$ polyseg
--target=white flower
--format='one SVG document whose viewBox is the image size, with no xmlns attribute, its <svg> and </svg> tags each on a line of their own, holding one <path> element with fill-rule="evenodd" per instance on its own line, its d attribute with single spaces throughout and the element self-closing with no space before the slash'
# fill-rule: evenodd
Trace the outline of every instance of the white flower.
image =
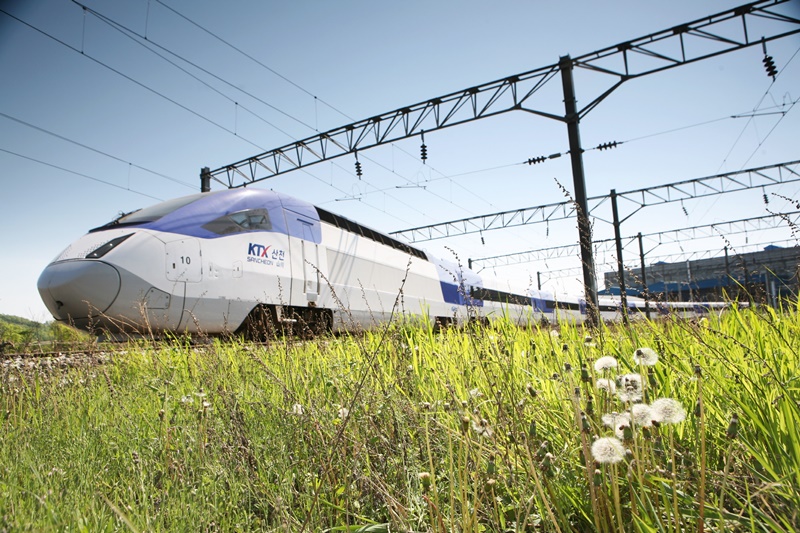
<svg viewBox="0 0 800 533">
<path fill-rule="evenodd" d="M 648 404 L 638 403 L 632 406 L 632 416 L 634 423 L 637 427 L 648 427 L 652 426 L 653 416 L 652 409 Z"/>
<path fill-rule="evenodd" d="M 628 403 L 640 402 L 643 398 L 643 395 L 641 391 L 636 391 L 630 392 L 623 390 L 618 390 L 617 395 L 618 399 L 623 402 Z"/>
<path fill-rule="evenodd" d="M 550 336 L 555 339 L 560 337 L 560 333 L 556 330 L 551 330 L 550 332 Z"/>
<path fill-rule="evenodd" d="M 634 352 L 633 357 L 634 361 L 642 365 L 647 366 L 651 366 L 655 365 L 658 361 L 659 356 L 655 351 L 650 348 L 644 347 L 638 349 Z"/>
<path fill-rule="evenodd" d="M 626 412 L 621 413 L 613 412 L 612 413 L 604 414 L 602 418 L 603 423 L 608 427 L 615 429 L 622 425 L 629 425 L 630 421 L 630 413 Z"/>
<path fill-rule="evenodd" d="M 469 390 L 469 394 L 470 398 L 478 399 L 484 396 L 482 392 L 477 388 L 476 388 Z"/>
<path fill-rule="evenodd" d="M 594 460 L 599 463 L 617 463 L 623 460 L 625 456 L 625 450 L 623 444 L 619 439 L 612 437 L 598 438 L 592 445 L 591 452 Z"/>
<path fill-rule="evenodd" d="M 337 414 L 339 419 L 344 420 L 349 415 L 349 411 L 346 407 L 342 407 L 338 410 Z"/>
<path fill-rule="evenodd" d="M 302 405 L 298 403 L 295 403 L 292 407 L 292 414 L 298 416 L 302 416 L 304 413 L 304 409 Z"/>
<path fill-rule="evenodd" d="M 632 373 L 623 375 L 618 378 L 619 386 L 617 393 L 619 399 L 624 402 L 637 402 L 642 400 L 642 378 L 640 374 L 634 374 Z"/>
<path fill-rule="evenodd" d="M 682 405 L 676 400 L 669 398 L 661 398 L 654 401 L 651 405 L 652 415 L 654 420 L 660 423 L 679 423 L 686 419 L 686 412 Z"/>
<path fill-rule="evenodd" d="M 613 393 L 616 391 L 616 384 L 613 380 L 602 378 L 598 378 L 595 383 L 595 385 L 598 390 L 604 390 Z"/>
<path fill-rule="evenodd" d="M 616 359 L 612 356 L 603 356 L 596 360 L 594 367 L 597 372 L 601 372 L 612 369 L 617 368 L 618 364 Z"/>
<path fill-rule="evenodd" d="M 489 427 L 489 422 L 485 419 L 481 419 L 478 421 L 472 420 L 472 428 L 478 436 L 483 437 L 490 438 L 493 436 L 493 432 L 490 426 Z"/>
</svg>

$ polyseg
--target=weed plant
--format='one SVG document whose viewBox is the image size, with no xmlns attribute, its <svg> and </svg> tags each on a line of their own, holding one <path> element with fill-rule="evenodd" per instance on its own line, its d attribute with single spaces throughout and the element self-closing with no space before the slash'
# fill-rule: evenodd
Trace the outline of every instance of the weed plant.
<svg viewBox="0 0 800 533">
<path fill-rule="evenodd" d="M 158 344 L 130 344 L 107 361 L 61 368 L 17 361 L 1 367 L 2 431 L 0 435 L 0 531 L 439 531 L 603 531 L 795 531 L 800 523 L 800 380 L 800 314 L 763 308 L 730 311 L 695 322 L 668 319 L 587 329 L 571 324 L 516 326 L 501 317 L 484 326 L 438 330 L 429 323 L 394 323 L 357 336 L 342 336 L 306 341 L 282 337 L 262 346 L 235 339 L 217 339 L 199 347 L 179 338 Z"/>
</svg>

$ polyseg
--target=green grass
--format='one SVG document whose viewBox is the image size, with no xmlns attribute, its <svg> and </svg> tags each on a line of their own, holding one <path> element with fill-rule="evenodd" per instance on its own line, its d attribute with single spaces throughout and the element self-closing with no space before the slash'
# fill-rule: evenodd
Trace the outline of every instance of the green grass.
<svg viewBox="0 0 800 533">
<path fill-rule="evenodd" d="M 800 523 L 800 380 L 800 318 L 796 311 L 736 310 L 695 323 L 681 321 L 641 322 L 626 328 L 616 325 L 592 331 L 562 323 L 556 337 L 549 327 L 519 328 L 499 319 L 487 327 L 436 331 L 428 324 L 394 325 L 359 336 L 322 339 L 314 342 L 280 339 L 266 347 L 235 340 L 218 340 L 196 347 L 177 339 L 157 344 L 132 343 L 103 364 L 32 366 L 5 362 L 0 375 L 0 531 L 232 531 L 700 531 L 795 531 Z M 688 412 L 685 421 L 651 428 L 633 427 L 622 462 L 596 465 L 589 450 L 595 438 L 613 436 L 615 429 L 603 426 L 602 414 L 628 411 L 632 406 L 596 388 L 594 362 L 602 355 L 616 356 L 619 366 L 610 376 L 643 372 L 644 400 L 676 398 Z M 660 356 L 655 366 L 643 368 L 631 358 L 639 347 L 652 347 Z M 739 416 L 737 434 L 728 436 L 732 416 Z"/>
</svg>

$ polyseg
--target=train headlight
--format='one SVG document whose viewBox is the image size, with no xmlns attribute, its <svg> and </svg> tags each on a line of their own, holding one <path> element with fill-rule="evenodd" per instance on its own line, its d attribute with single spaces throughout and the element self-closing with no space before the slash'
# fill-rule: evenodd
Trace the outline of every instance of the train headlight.
<svg viewBox="0 0 800 533">
<path fill-rule="evenodd" d="M 133 235 L 133 233 L 129 234 L 115 238 L 105 243 L 86 255 L 85 258 L 90 259 L 97 259 L 102 257 L 112 250 L 119 246 L 120 244 Z"/>
</svg>

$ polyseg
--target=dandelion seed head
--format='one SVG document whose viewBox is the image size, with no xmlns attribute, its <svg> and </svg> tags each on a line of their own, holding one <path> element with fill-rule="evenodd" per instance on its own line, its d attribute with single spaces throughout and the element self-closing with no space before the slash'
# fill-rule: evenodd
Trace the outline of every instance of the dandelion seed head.
<svg viewBox="0 0 800 533">
<path fill-rule="evenodd" d="M 634 424 L 638 427 L 652 427 L 653 415 L 651 406 L 641 403 L 637 403 L 632 406 L 632 416 Z"/>
<path fill-rule="evenodd" d="M 619 400 L 625 403 L 632 403 L 639 402 L 643 399 L 643 395 L 641 391 L 628 391 L 619 389 L 617 392 L 617 396 Z"/>
<path fill-rule="evenodd" d="M 597 463 L 606 464 L 612 464 L 617 463 L 623 460 L 625 456 L 625 449 L 622 443 L 619 439 L 612 437 L 605 437 L 597 439 L 592 445 L 591 450 L 592 456 Z"/>
<path fill-rule="evenodd" d="M 683 406 L 676 400 L 669 398 L 661 398 L 656 400 L 651 404 L 651 408 L 653 419 L 659 423 L 679 423 L 686 419 L 686 412 Z"/>
<path fill-rule="evenodd" d="M 421 485 L 422 489 L 427 492 L 430 488 L 432 484 L 432 477 L 431 473 L 427 472 L 421 472 L 417 474 Z"/>
<path fill-rule="evenodd" d="M 643 347 L 638 349 L 634 352 L 633 357 L 634 361 L 642 365 L 647 366 L 651 366 L 655 365 L 658 361 L 659 356 L 655 351 L 647 347 Z"/>
<path fill-rule="evenodd" d="M 623 375 L 618 378 L 620 387 L 629 392 L 642 391 L 642 378 L 640 374 L 636 373 L 631 373 Z"/>
<path fill-rule="evenodd" d="M 599 390 L 604 390 L 613 393 L 616 391 L 616 385 L 615 381 L 608 379 L 602 378 L 598 378 L 595 383 L 596 388 Z"/>
<path fill-rule="evenodd" d="M 472 423 L 472 428 L 478 436 L 487 438 L 491 438 L 493 436 L 493 432 L 490 426 L 488 421 L 485 419 L 481 419 L 477 421 L 473 420 Z"/>
<path fill-rule="evenodd" d="M 604 425 L 611 428 L 615 429 L 621 425 L 628 424 L 630 423 L 630 413 L 626 412 L 621 413 L 613 412 L 612 413 L 604 414 L 601 419 Z"/>
<path fill-rule="evenodd" d="M 612 356 L 603 356 L 595 361 L 594 367 L 597 372 L 602 372 L 608 370 L 615 369 L 618 365 L 616 358 Z"/>
</svg>

